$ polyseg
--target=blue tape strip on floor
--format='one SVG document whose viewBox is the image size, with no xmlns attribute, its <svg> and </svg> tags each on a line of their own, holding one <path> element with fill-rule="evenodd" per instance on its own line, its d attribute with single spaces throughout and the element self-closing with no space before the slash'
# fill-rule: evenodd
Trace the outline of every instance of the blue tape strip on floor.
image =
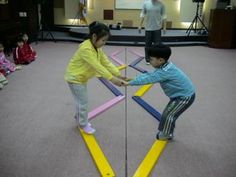
<svg viewBox="0 0 236 177">
<path fill-rule="evenodd" d="M 141 67 L 129 65 L 131 67 L 135 69 L 140 72 L 144 73 L 148 72 L 147 71 L 141 68 Z"/>
<path fill-rule="evenodd" d="M 140 105 L 153 116 L 159 121 L 161 120 L 161 114 L 146 102 L 140 97 L 138 96 L 133 96 L 132 99 L 134 100 Z"/>
<path fill-rule="evenodd" d="M 139 58 L 135 60 L 131 63 L 130 64 L 129 66 L 134 66 L 138 64 L 143 58 L 144 60 L 144 57 L 139 57 Z"/>
<path fill-rule="evenodd" d="M 109 89 L 110 89 L 110 90 L 115 96 L 119 96 L 122 95 L 123 97 L 123 95 L 117 88 L 113 86 L 110 82 L 103 78 L 99 78 L 100 81 Z"/>
</svg>

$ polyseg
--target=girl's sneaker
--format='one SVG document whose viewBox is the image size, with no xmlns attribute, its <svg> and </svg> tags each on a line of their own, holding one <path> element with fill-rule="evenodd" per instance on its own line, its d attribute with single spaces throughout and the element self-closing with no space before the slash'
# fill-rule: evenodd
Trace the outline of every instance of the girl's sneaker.
<svg viewBox="0 0 236 177">
<path fill-rule="evenodd" d="M 77 122 L 77 116 L 75 114 L 74 118 Z M 91 124 L 92 123 L 88 122 L 88 126 L 91 126 Z M 80 126 L 79 124 L 80 128 L 83 128 Z"/>
<path fill-rule="evenodd" d="M 3 87 L 3 84 L 0 83 L 0 91 Z"/>
<path fill-rule="evenodd" d="M 93 134 L 97 131 L 96 130 L 87 124 L 86 126 L 82 128 L 85 133 L 88 134 Z"/>
<path fill-rule="evenodd" d="M 87 126 L 91 127 L 92 126 L 90 122 L 88 122 Z M 83 129 L 83 127 L 79 125 L 79 127 Z"/>
</svg>

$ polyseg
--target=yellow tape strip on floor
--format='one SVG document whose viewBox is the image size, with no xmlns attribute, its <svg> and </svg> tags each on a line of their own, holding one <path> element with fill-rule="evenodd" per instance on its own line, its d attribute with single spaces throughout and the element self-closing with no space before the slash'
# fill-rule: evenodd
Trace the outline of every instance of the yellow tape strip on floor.
<svg viewBox="0 0 236 177">
<path fill-rule="evenodd" d="M 116 67 L 120 70 L 122 70 L 126 68 L 128 66 L 126 65 L 123 65 Z"/>
<path fill-rule="evenodd" d="M 79 129 L 82 136 L 90 152 L 92 157 L 93 157 L 95 163 L 102 177 L 115 177 L 115 174 L 104 154 L 102 151 L 95 138 L 93 135 L 89 135 L 83 132 L 84 131 L 78 128 Z"/>
<path fill-rule="evenodd" d="M 155 164 L 156 164 L 162 152 L 167 144 L 167 141 L 164 141 L 156 140 L 147 154 L 141 164 L 140 164 L 133 177 L 148 177 Z"/>
<path fill-rule="evenodd" d="M 134 95 L 135 96 L 140 96 L 140 97 L 144 95 L 144 93 L 148 91 L 153 85 L 154 84 L 147 84 L 149 85 L 145 85 L 140 88 Z"/>
</svg>

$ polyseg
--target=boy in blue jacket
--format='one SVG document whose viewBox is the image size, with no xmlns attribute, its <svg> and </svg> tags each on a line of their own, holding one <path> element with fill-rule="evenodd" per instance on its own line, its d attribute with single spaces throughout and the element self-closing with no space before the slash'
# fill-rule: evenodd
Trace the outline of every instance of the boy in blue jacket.
<svg viewBox="0 0 236 177">
<path fill-rule="evenodd" d="M 123 85 L 127 86 L 129 85 L 133 86 L 138 85 L 143 85 L 150 84 L 159 83 L 164 92 L 170 99 L 169 103 L 168 103 L 163 112 L 160 123 L 158 128 L 159 132 L 157 133 L 156 138 L 160 140 L 169 140 L 173 139 L 173 134 L 175 126 L 175 123 L 178 117 L 188 108 L 189 108 L 194 101 L 195 97 L 195 88 L 192 82 L 186 74 L 182 70 L 175 66 L 172 62 L 168 61 L 171 54 L 171 50 L 170 47 L 163 45 L 153 46 L 148 49 L 148 54 L 150 57 L 150 63 L 155 69 L 154 71 L 148 72 L 137 76 L 132 80 L 128 82 L 123 82 Z"/>
</svg>

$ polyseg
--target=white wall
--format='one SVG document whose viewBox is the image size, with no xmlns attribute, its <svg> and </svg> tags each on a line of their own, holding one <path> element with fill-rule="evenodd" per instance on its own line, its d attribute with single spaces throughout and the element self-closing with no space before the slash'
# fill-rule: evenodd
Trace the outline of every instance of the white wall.
<svg viewBox="0 0 236 177">
<path fill-rule="evenodd" d="M 183 22 L 192 22 L 193 18 L 194 18 L 196 13 L 197 3 L 193 3 L 192 0 L 181 0 L 180 5 L 180 21 Z"/>
<path fill-rule="evenodd" d="M 64 0 L 64 8 L 65 18 L 68 19 L 73 19 L 77 16 L 78 8 L 79 10 L 78 5 L 79 5 L 78 1 L 74 0 Z"/>
</svg>

